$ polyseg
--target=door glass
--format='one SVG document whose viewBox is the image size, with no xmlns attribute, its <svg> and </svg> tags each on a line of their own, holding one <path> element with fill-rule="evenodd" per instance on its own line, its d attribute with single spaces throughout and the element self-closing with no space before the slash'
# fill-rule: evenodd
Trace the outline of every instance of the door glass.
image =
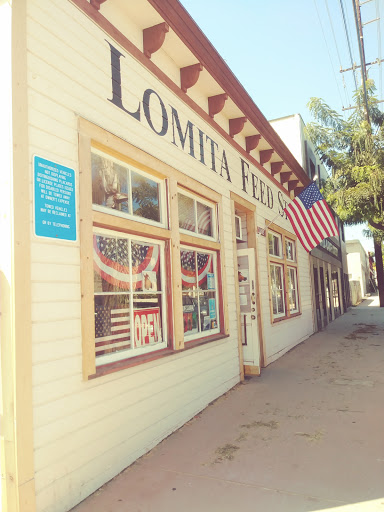
<svg viewBox="0 0 384 512">
<path fill-rule="evenodd" d="M 239 284 L 240 304 L 240 309 L 242 313 L 251 313 L 251 293 L 249 273 L 249 265 L 248 256 L 238 256 L 238 280 Z"/>
</svg>

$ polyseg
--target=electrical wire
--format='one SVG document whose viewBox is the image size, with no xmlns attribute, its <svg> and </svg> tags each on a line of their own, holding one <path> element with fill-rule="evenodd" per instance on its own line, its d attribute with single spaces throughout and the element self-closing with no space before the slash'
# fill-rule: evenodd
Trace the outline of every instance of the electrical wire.
<svg viewBox="0 0 384 512">
<path fill-rule="evenodd" d="M 331 57 L 330 51 L 328 45 L 323 26 L 319 12 L 316 0 L 314 0 L 315 7 L 319 22 L 323 36 L 327 50 L 328 55 L 330 62 L 332 70 L 336 84 L 340 99 L 341 103 L 341 105 L 343 105 L 343 101 L 338 82 L 336 75 Z"/>
<path fill-rule="evenodd" d="M 338 46 L 337 42 L 333 25 L 332 18 L 330 14 L 328 3 L 328 0 L 325 0 L 326 8 L 333 37 L 334 43 L 336 48 L 336 52 L 338 57 L 340 67 L 340 71 L 342 68 L 342 64 Z M 348 98 L 348 93 L 345 82 L 344 77 L 344 75 L 342 78 L 344 90 L 345 95 L 347 104 L 351 104 L 349 97 Z"/>
</svg>

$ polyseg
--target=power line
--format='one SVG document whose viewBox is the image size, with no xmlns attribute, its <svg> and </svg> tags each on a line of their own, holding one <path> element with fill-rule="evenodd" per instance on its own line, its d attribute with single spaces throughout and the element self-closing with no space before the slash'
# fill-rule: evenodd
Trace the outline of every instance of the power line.
<svg viewBox="0 0 384 512">
<path fill-rule="evenodd" d="M 339 62 L 340 68 L 341 70 L 342 66 L 340 55 L 336 38 L 332 20 L 330 13 L 328 4 L 328 0 L 325 0 L 326 7 L 330 25 L 334 41 Z M 343 76 L 343 82 L 345 97 L 347 104 L 350 103 L 345 82 Z"/>
<path fill-rule="evenodd" d="M 325 43 L 327 50 L 328 55 L 331 65 L 332 70 L 336 84 L 340 99 L 342 105 L 343 103 L 342 96 L 340 91 L 338 82 L 331 57 L 330 52 L 325 34 L 318 9 L 316 0 L 314 0 L 315 7 L 318 18 L 322 32 Z"/>
<path fill-rule="evenodd" d="M 339 0 L 341 9 L 344 26 L 345 34 L 346 36 L 349 53 L 350 56 L 351 66 L 353 70 L 353 75 L 355 86 L 355 90 L 357 90 L 358 89 L 354 62 L 352 54 L 351 43 L 350 44 L 349 34 L 347 26 L 345 12 L 343 2 L 343 0 Z"/>
</svg>

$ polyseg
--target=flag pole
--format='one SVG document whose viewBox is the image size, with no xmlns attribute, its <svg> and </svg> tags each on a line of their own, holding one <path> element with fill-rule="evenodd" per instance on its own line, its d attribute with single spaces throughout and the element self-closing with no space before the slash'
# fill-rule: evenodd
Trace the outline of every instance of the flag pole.
<svg viewBox="0 0 384 512">
<path fill-rule="evenodd" d="M 276 219 L 277 218 L 280 216 L 281 216 L 279 212 L 265 227 L 264 229 L 267 230 L 268 228 Z"/>
</svg>

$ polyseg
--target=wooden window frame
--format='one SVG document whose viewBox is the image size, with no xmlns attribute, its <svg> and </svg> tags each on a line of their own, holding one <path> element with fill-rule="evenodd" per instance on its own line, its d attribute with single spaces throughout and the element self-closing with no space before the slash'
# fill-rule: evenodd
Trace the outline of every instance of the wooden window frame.
<svg viewBox="0 0 384 512">
<path fill-rule="evenodd" d="M 190 235 L 197 238 L 208 241 L 218 241 L 218 233 L 217 210 L 217 206 L 214 202 L 210 201 L 187 190 L 180 186 L 178 187 L 178 193 L 194 201 L 194 211 L 195 215 L 196 231 L 189 230 L 179 227 L 180 233 L 186 235 Z M 197 204 L 198 203 L 208 207 L 212 209 L 212 235 L 210 236 L 199 233 L 198 232 Z"/>
<path fill-rule="evenodd" d="M 302 314 L 301 307 L 298 264 L 297 259 L 297 237 L 286 230 L 272 223 L 268 227 L 266 235 L 267 243 L 268 279 L 269 293 L 270 313 L 271 323 L 273 324 L 292 318 L 296 317 Z M 284 307 L 285 311 L 284 315 L 275 315 L 273 312 L 273 307 L 270 268 L 270 264 L 278 265 L 283 268 L 283 289 Z M 295 269 L 296 273 L 297 309 L 293 313 L 289 309 L 288 273 L 290 268 Z M 268 234 L 271 233 L 280 237 L 281 237 L 281 256 L 277 256 L 269 254 L 269 249 Z M 294 245 L 294 261 L 287 258 L 286 249 L 286 241 L 292 242 Z"/>
<path fill-rule="evenodd" d="M 79 117 L 78 122 L 79 146 L 79 194 L 81 306 L 82 328 L 83 376 L 87 380 L 167 356 L 182 350 L 229 336 L 228 307 L 227 303 L 224 249 L 220 240 L 223 222 L 222 196 L 214 191 L 140 149 L 86 120 Z M 165 281 L 171 284 L 166 288 L 168 347 L 156 351 L 122 360 L 103 366 L 96 367 L 95 346 L 93 262 L 93 228 L 100 228 L 163 241 L 165 258 L 170 264 L 166 266 Z M 92 203 L 91 148 L 96 149 L 130 165 L 143 172 L 164 181 L 166 187 L 167 213 L 168 219 L 165 223 L 166 227 L 156 225 L 94 209 Z M 206 250 L 215 251 L 217 255 L 217 293 L 220 333 L 184 342 L 184 335 L 181 279 L 180 244 Z M 178 215 L 178 193 L 182 189 L 206 202 L 216 205 L 217 239 L 206 239 L 196 234 L 180 233 Z"/>
</svg>

